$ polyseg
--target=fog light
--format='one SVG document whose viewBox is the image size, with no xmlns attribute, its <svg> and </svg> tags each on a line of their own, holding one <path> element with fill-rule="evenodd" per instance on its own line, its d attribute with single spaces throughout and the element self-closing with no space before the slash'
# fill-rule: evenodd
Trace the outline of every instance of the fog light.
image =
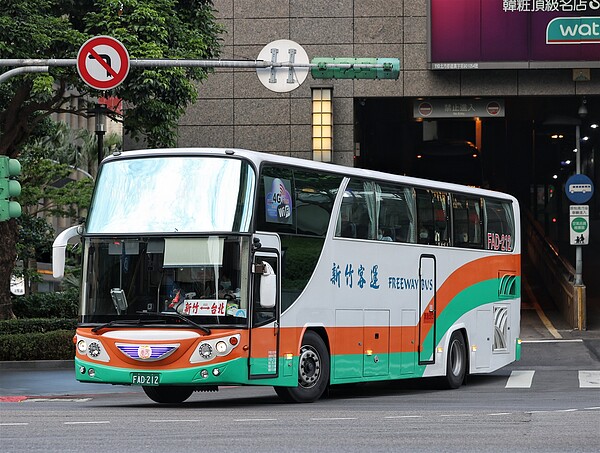
<svg viewBox="0 0 600 453">
<path fill-rule="evenodd" d="M 85 353 L 87 349 L 87 345 L 85 341 L 85 340 L 82 339 L 77 342 L 77 348 L 80 353 L 85 354 Z"/>
<path fill-rule="evenodd" d="M 91 367 L 88 371 L 88 375 L 93 378 L 94 376 L 95 378 L 95 370 L 92 368 Z"/>
<path fill-rule="evenodd" d="M 86 372 L 86 368 L 84 366 L 80 366 L 79 369 L 80 374 L 85 374 Z"/>
<path fill-rule="evenodd" d="M 220 370 L 216 368 L 212 370 L 212 372 L 215 377 L 220 375 Z"/>
<path fill-rule="evenodd" d="M 208 376 L 208 371 L 204 369 L 200 371 L 200 374 L 202 378 L 207 378 Z"/>
</svg>

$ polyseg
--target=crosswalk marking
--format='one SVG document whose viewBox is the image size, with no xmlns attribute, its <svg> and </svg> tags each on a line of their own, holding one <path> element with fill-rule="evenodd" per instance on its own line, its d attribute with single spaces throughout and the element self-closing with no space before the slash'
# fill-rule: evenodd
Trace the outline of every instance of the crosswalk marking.
<svg viewBox="0 0 600 453">
<path fill-rule="evenodd" d="M 600 388 L 600 371 L 583 371 L 579 370 L 579 384 L 580 388 Z"/>
<path fill-rule="evenodd" d="M 530 388 L 532 384 L 533 377 L 536 371 L 533 370 L 513 370 L 504 388 Z"/>
</svg>

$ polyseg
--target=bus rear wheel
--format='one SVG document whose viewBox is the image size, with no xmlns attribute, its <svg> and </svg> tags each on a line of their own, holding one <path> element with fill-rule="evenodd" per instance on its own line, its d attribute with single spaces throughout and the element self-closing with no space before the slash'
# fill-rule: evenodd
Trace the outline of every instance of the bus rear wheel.
<svg viewBox="0 0 600 453">
<path fill-rule="evenodd" d="M 284 400 L 288 402 L 306 403 L 315 401 L 321 397 L 325 391 L 329 382 L 330 368 L 330 358 L 325 344 L 320 336 L 315 331 L 307 331 L 303 339 L 302 346 L 300 352 L 298 367 L 298 387 L 275 387 L 276 393 Z"/>
<path fill-rule="evenodd" d="M 443 381 L 444 386 L 449 389 L 455 389 L 461 386 L 465 378 L 467 367 L 467 361 L 465 341 L 463 335 L 460 331 L 455 331 L 451 336 L 448 348 L 448 352 L 446 364 L 446 375 Z"/>
<path fill-rule="evenodd" d="M 193 387 L 179 386 L 143 386 L 143 390 L 149 398 L 158 403 L 181 403 L 188 399 L 192 394 L 194 390 Z"/>
</svg>

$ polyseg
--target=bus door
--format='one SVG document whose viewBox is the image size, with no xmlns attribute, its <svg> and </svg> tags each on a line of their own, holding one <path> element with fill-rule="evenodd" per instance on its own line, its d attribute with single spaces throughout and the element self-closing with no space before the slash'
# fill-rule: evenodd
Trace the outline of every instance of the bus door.
<svg viewBox="0 0 600 453">
<path fill-rule="evenodd" d="M 249 364 L 249 379 L 272 378 L 278 376 L 280 298 L 280 282 L 279 251 L 262 248 L 254 254 L 252 269 L 252 295 Z"/>
<path fill-rule="evenodd" d="M 419 311 L 420 315 L 418 332 L 419 336 L 418 361 L 420 365 L 432 364 L 435 363 L 436 328 L 436 259 L 434 255 L 425 254 L 420 256 L 419 269 Z"/>
</svg>

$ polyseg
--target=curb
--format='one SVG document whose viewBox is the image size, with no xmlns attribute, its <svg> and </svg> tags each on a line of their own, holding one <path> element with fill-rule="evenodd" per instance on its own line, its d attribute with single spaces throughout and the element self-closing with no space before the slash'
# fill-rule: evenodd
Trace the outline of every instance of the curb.
<svg viewBox="0 0 600 453">
<path fill-rule="evenodd" d="M 0 361 L 0 369 L 9 370 L 32 370 L 39 369 L 43 370 L 54 369 L 73 369 L 74 365 L 74 360 L 34 360 L 32 361 Z"/>
</svg>

